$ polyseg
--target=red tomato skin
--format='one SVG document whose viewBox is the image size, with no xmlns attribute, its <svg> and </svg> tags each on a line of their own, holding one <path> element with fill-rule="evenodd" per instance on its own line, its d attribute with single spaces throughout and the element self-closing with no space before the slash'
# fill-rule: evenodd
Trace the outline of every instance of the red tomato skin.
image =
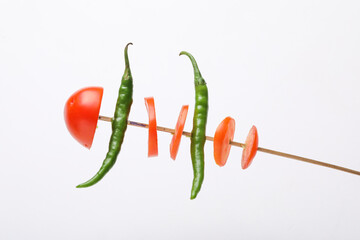
<svg viewBox="0 0 360 240">
<path fill-rule="evenodd" d="M 100 109 L 103 93 L 103 87 L 87 87 L 79 90 L 74 93 L 70 97 L 66 102 L 64 109 L 64 118 L 66 126 L 71 135 L 82 145 L 89 149 L 91 148 L 94 137 L 99 115 Z"/>
<path fill-rule="evenodd" d="M 178 151 L 181 140 L 181 135 L 182 135 L 186 120 L 188 111 L 188 105 L 183 105 L 180 112 L 177 123 L 175 128 L 175 132 L 172 138 L 170 145 L 170 157 L 175 161 Z"/>
<path fill-rule="evenodd" d="M 231 148 L 230 141 L 232 141 L 234 137 L 235 127 L 235 121 L 234 119 L 230 117 L 226 117 L 219 125 L 216 130 L 214 137 L 214 157 L 215 161 L 218 166 L 222 167 L 226 164 L 230 151 Z"/>
<path fill-rule="evenodd" d="M 148 146 L 148 157 L 154 157 L 158 156 L 158 147 L 157 132 L 157 128 L 156 115 L 154 99 L 153 97 L 146 97 L 145 100 L 145 104 L 148 112 L 149 118 L 149 127 Z"/>
<path fill-rule="evenodd" d="M 257 152 L 258 146 L 258 135 L 257 128 L 254 126 L 251 128 L 245 142 L 245 147 L 243 151 L 241 165 L 242 165 L 242 169 L 245 169 L 249 167 L 253 160 Z"/>
</svg>

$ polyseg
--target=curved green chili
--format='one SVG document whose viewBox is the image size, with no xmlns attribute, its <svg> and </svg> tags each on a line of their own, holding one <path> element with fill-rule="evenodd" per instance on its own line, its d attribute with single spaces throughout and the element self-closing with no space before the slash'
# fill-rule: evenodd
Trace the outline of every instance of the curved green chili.
<svg viewBox="0 0 360 240">
<path fill-rule="evenodd" d="M 185 55 L 189 57 L 193 66 L 194 72 L 195 96 L 195 107 L 193 121 L 193 128 L 191 134 L 191 154 L 194 176 L 191 193 L 191 199 L 195 199 L 201 188 L 202 183 L 204 178 L 204 145 L 206 141 L 206 128 L 208 108 L 208 91 L 205 80 L 203 79 L 199 70 L 196 62 L 193 56 L 189 53 L 182 51 L 179 55 Z"/>
<path fill-rule="evenodd" d="M 133 87 L 133 82 L 129 64 L 128 53 L 128 46 L 133 43 L 130 43 L 126 45 L 124 52 L 125 58 L 125 71 L 123 75 L 117 101 L 114 117 L 112 120 L 112 133 L 109 144 L 109 149 L 101 167 L 97 173 L 89 180 L 77 186 L 77 188 L 83 188 L 91 186 L 95 184 L 100 181 L 113 166 L 115 164 L 118 154 L 119 154 L 124 137 L 125 132 L 127 128 L 127 123 L 130 110 L 133 100 L 132 101 Z"/>
</svg>

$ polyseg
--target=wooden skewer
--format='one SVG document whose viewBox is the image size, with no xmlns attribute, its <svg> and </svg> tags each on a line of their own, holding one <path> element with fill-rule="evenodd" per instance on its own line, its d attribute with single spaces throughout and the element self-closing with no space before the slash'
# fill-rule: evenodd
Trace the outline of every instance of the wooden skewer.
<svg viewBox="0 0 360 240">
<path fill-rule="evenodd" d="M 360 176 L 360 172 L 355 170 L 327 163 L 299 156 L 281 152 L 273 150 L 260 147 L 258 147 L 258 151 L 283 157 L 296 160 L 305 162 L 317 165 L 334 169 L 342 171 Z M 128 121 L 128 125 L 145 128 L 148 128 L 148 124 L 136 122 L 134 121 Z M 157 130 L 160 131 L 169 133 L 173 134 L 176 133 L 174 129 L 158 126 L 157 125 Z M 245 144 L 240 142 L 230 141 L 230 145 L 243 148 L 245 147 Z M 104 116 L 99 116 L 99 120 L 110 122 L 112 121 L 112 118 Z M 186 136 L 187 137 L 191 137 L 191 133 L 189 132 L 183 131 L 182 135 Z M 206 140 L 210 141 L 214 141 L 214 137 L 206 136 Z"/>
</svg>

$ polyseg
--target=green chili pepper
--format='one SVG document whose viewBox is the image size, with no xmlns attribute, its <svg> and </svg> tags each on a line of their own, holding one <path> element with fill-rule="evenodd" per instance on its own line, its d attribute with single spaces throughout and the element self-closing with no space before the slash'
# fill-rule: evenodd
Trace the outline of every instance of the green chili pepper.
<svg viewBox="0 0 360 240">
<path fill-rule="evenodd" d="M 127 123 L 130 110 L 133 101 L 132 97 L 133 91 L 133 82 L 129 64 L 128 53 L 128 46 L 133 43 L 130 43 L 126 45 L 124 52 L 125 58 L 125 71 L 123 75 L 117 101 L 114 117 L 112 120 L 112 133 L 109 144 L 109 149 L 101 167 L 97 173 L 89 180 L 77 186 L 77 188 L 82 188 L 91 186 L 95 184 L 100 181 L 113 166 L 115 164 L 118 154 L 119 154 L 124 137 L 125 132 L 127 128 Z"/>
<path fill-rule="evenodd" d="M 191 154 L 194 176 L 191 193 L 191 199 L 195 199 L 201 188 L 202 183 L 204 178 L 204 145 L 206 141 L 206 128 L 208 108 L 208 91 L 205 80 L 203 79 L 199 70 L 196 62 L 193 56 L 189 53 L 182 51 L 179 55 L 185 55 L 189 57 L 193 66 L 194 72 L 195 94 L 195 107 L 193 121 L 193 128 L 191 134 Z"/>
</svg>

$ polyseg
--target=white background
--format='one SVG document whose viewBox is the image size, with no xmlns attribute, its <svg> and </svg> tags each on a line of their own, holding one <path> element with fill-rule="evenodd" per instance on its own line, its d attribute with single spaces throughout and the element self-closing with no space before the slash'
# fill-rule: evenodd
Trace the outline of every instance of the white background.
<svg viewBox="0 0 360 240">
<path fill-rule="evenodd" d="M 189 58 L 177 55 L 182 49 L 194 54 L 209 89 L 209 116 L 206 135 L 212 136 L 223 117 L 232 116 L 236 121 L 235 140 L 243 142 L 252 124 L 258 127 L 260 146 L 316 159 L 354 169 L 360 170 L 360 84 L 360 5 L 358 1 L 331 0 L 323 1 L 237 1 L 88 1 L 36 1 L 0 0 L 0 10 L 0 239 L 359 239 L 360 180 L 358 176 L 259 152 L 249 170 L 241 170 L 241 149 L 233 146 L 226 167 L 218 168 L 213 159 L 211 142 L 206 143 L 205 178 L 202 189 L 196 200 L 189 200 L 192 180 L 192 169 L 189 150 L 190 140 L 183 137 L 176 162 L 169 158 L 170 134 L 159 133 L 159 158 L 147 158 L 147 130 L 129 127 L 116 165 L 100 183 L 88 189 L 75 189 L 76 185 L 92 177 L 100 167 L 106 153 L 111 130 L 109 123 L 99 122 L 93 145 L 90 151 L 78 144 L 68 133 L 63 120 L 63 108 L 66 100 L 74 91 L 87 86 L 101 86 L 105 88 L 101 115 L 112 116 L 124 67 L 123 48 L 130 41 L 135 44 L 128 49 L 134 81 L 134 101 L 130 115 L 131 120 L 148 122 L 143 97 L 154 96 L 159 126 L 174 127 L 182 104 L 190 104 L 185 130 L 191 132 L 194 102 L 193 73 Z"/>
</svg>

